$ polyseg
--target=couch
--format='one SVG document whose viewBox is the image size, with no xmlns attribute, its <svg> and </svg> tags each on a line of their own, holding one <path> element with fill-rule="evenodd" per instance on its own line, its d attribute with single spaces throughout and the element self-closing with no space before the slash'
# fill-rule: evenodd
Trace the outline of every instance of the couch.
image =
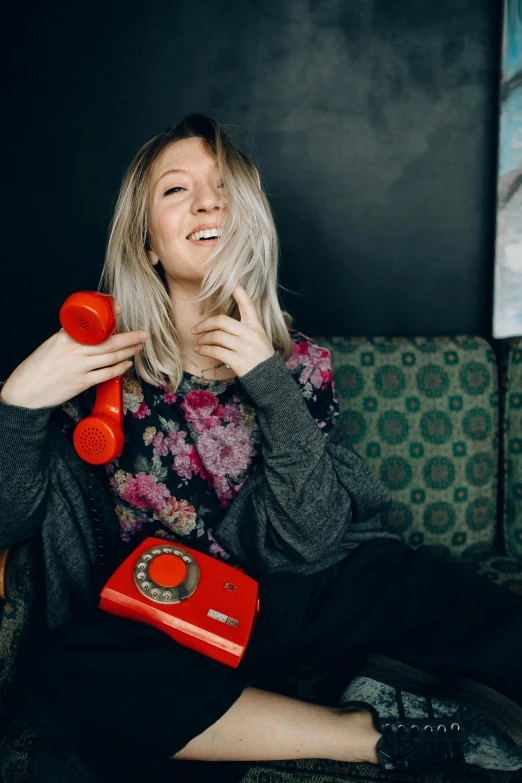
<svg viewBox="0 0 522 783">
<path fill-rule="evenodd" d="M 332 352 L 335 383 L 343 421 L 355 448 L 390 490 L 394 501 L 385 514 L 385 523 L 411 546 L 427 545 L 522 596 L 522 340 L 516 338 L 493 345 L 477 336 L 399 338 L 322 336 L 312 338 Z M 32 760 L 38 751 L 38 739 L 23 716 L 17 715 L 16 655 L 20 645 L 29 636 L 35 588 L 35 552 L 27 545 L 10 552 L 9 589 L 1 609 L 0 644 L 0 731 L 3 739 L 0 751 L 0 774 L 5 783 L 29 782 Z M 419 776 L 385 773 L 370 764 L 344 764 L 317 759 L 298 761 L 260 762 L 233 770 L 222 779 L 240 779 L 245 783 L 313 783 L 321 781 L 419 781 Z M 295 682 L 280 684 L 279 690 L 303 699 L 327 703 L 328 673 L 302 670 Z M 428 783 L 471 781 L 506 783 L 522 780 L 522 771 L 511 773 L 470 768 L 455 777 L 439 771 L 422 777 Z M 201 778 L 194 765 L 194 779 L 210 779 L 207 765 Z"/>
</svg>

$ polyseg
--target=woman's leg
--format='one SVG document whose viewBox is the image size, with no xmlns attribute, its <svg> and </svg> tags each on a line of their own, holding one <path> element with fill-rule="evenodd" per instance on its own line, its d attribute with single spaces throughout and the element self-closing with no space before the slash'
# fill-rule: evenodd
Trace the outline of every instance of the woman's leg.
<svg viewBox="0 0 522 783">
<path fill-rule="evenodd" d="M 177 759 L 215 761 L 237 761 L 276 760 L 302 758 L 325 758 L 340 761 L 378 763 L 376 747 L 381 735 L 373 726 L 373 719 L 369 712 L 344 712 L 339 709 L 311 704 L 248 686 L 231 707 L 220 719 L 191 741 L 172 758 Z"/>
<path fill-rule="evenodd" d="M 236 670 L 174 643 L 164 634 L 154 628 L 100 613 L 95 624 L 76 625 L 48 634 L 39 651 L 38 665 L 27 669 L 28 699 L 41 705 L 43 723 L 56 728 L 95 776 L 101 780 L 138 780 L 154 766 L 169 760 L 231 761 L 317 757 L 329 757 L 336 760 L 377 762 L 376 747 L 381 735 L 375 729 L 370 712 L 346 713 L 337 708 L 317 706 L 251 687 L 255 678 L 241 666 Z M 259 656 L 271 649 L 262 639 L 257 642 Z"/>
</svg>

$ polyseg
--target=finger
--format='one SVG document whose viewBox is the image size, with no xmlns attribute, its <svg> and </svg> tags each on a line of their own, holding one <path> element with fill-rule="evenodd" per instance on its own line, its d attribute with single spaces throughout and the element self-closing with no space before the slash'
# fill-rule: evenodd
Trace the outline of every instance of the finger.
<svg viewBox="0 0 522 783">
<path fill-rule="evenodd" d="M 220 330 L 213 330 L 215 331 L 206 332 L 200 335 L 194 343 L 194 350 L 198 350 L 203 345 L 217 345 L 232 350 L 237 350 L 240 342 L 240 338 L 236 336 Z"/>
<path fill-rule="evenodd" d="M 112 352 L 108 352 L 88 357 L 87 368 L 89 372 L 105 367 L 112 366 L 126 359 L 128 359 L 141 351 L 144 346 L 140 343 Z"/>
<path fill-rule="evenodd" d="M 120 376 L 132 366 L 132 362 L 125 360 L 112 366 L 92 371 L 89 376 L 92 385 L 96 385 Z"/>
<path fill-rule="evenodd" d="M 241 321 L 245 323 L 254 323 L 258 322 L 257 312 L 253 301 L 242 286 L 238 282 L 232 294 L 238 305 Z"/>
<path fill-rule="evenodd" d="M 89 356 L 100 355 L 108 352 L 120 350 L 136 344 L 145 342 L 148 337 L 147 332 L 138 331 L 115 333 L 104 341 L 96 345 L 84 346 L 82 353 Z"/>
<path fill-rule="evenodd" d="M 224 363 L 233 364 L 234 360 L 237 356 L 237 352 L 215 345 L 205 345 L 201 346 L 197 353 L 202 356 L 214 357 L 216 360 Z"/>
<path fill-rule="evenodd" d="M 195 325 L 192 329 L 193 334 L 198 334 L 216 329 L 221 330 L 230 334 L 238 336 L 242 333 L 241 325 L 237 320 L 223 314 L 222 314 L 208 318 Z"/>
</svg>

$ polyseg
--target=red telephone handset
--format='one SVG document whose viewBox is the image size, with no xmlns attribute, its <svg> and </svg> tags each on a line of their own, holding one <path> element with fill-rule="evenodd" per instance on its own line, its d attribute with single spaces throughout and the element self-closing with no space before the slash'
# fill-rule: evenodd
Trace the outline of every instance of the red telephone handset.
<svg viewBox="0 0 522 783">
<path fill-rule="evenodd" d="M 73 441 L 76 451 L 83 460 L 91 464 L 102 464 L 112 461 L 120 455 L 124 445 L 123 422 L 123 392 L 121 375 L 97 385 L 95 404 L 91 414 L 78 423 L 73 434 Z M 89 291 L 81 291 L 73 294 L 67 298 L 60 309 L 59 320 L 65 331 L 76 341 L 86 345 L 98 345 L 118 330 L 114 310 L 114 297 L 101 293 Z"/>
</svg>

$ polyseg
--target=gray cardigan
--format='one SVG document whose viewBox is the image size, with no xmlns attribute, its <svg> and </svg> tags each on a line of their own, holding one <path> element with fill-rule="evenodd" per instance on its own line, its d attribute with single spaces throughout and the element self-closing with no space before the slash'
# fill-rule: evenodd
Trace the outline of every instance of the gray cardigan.
<svg viewBox="0 0 522 783">
<path fill-rule="evenodd" d="M 349 443 L 341 421 L 326 435 L 321 432 L 309 411 L 298 386 L 278 352 L 238 379 L 255 406 L 262 435 L 262 462 L 246 482 L 213 532 L 217 541 L 243 563 L 247 572 L 260 574 L 280 572 L 313 573 L 342 560 L 356 546 L 375 537 L 401 538 L 383 530 L 378 513 L 392 502 L 387 488 L 376 479 Z M 69 438 L 50 420 L 54 407 L 32 409 L 6 404 L 0 398 L 0 550 L 30 540 L 40 528 L 45 566 L 48 628 L 53 628 L 70 619 L 76 604 L 91 606 L 96 602 L 96 548 L 88 497 L 87 481 L 91 466 L 79 459 Z M 104 533 L 116 546 L 119 539 L 118 524 L 108 487 L 97 474 L 95 480 L 103 510 Z"/>
</svg>

